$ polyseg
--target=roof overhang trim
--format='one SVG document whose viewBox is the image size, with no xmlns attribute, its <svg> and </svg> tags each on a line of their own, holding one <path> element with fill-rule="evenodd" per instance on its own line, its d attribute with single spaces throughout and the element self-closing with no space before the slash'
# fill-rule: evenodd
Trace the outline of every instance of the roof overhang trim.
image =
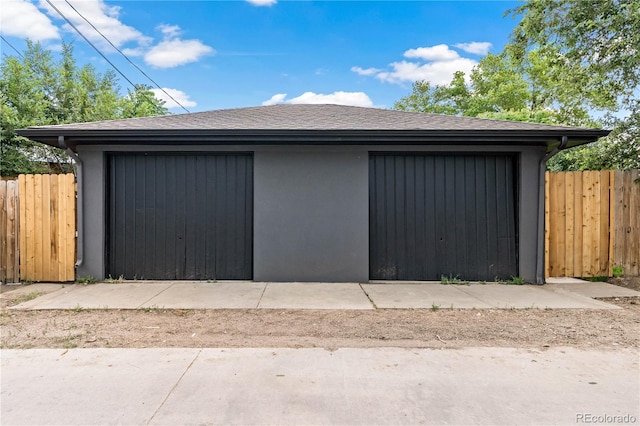
<svg viewBox="0 0 640 426">
<path fill-rule="evenodd" d="M 590 143 L 610 133 L 606 130 L 585 129 L 549 130 L 399 130 L 247 130 L 228 129 L 222 130 L 188 129 L 100 130 L 83 130 L 44 128 L 28 128 L 18 130 L 18 134 L 27 138 L 53 146 L 58 146 L 58 137 L 63 136 L 66 144 L 75 151 L 78 145 L 101 145 L 130 144 L 153 145 L 179 144 L 183 145 L 194 144 L 288 145 L 318 145 L 325 144 L 358 145 L 402 144 L 415 145 L 425 145 L 446 143 L 488 145 L 500 144 L 545 146 L 549 149 L 556 147 L 564 136 L 569 137 L 569 147 Z"/>
</svg>

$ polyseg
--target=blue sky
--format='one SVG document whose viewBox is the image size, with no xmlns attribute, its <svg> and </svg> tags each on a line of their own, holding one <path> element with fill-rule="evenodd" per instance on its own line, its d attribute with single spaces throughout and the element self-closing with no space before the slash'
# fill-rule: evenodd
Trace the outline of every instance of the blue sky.
<svg viewBox="0 0 640 426">
<path fill-rule="evenodd" d="M 469 71 L 487 52 L 498 53 L 507 41 L 515 20 L 503 16 L 506 10 L 515 6 L 517 2 L 408 1 L 275 1 L 271 0 L 231 1 L 161 1 L 49 0 L 69 19 L 134 83 L 152 84 L 115 51 L 80 15 L 86 18 L 160 85 L 191 112 L 279 103 L 328 103 L 391 108 L 393 103 L 410 92 L 413 80 L 427 80 L 440 84 L 448 82 L 456 70 Z M 110 67 L 58 14 L 46 0 L 3 0 L 0 15 L 0 31 L 5 39 L 20 51 L 27 37 L 53 50 L 59 50 L 61 41 L 73 42 L 78 64 L 92 63 L 100 72 Z M 3 54 L 14 55 L 13 49 L 3 40 L 1 46 Z M 185 112 L 168 100 L 172 112 Z M 128 83 L 120 77 L 121 88 L 126 91 Z M 157 97 L 166 98 L 164 93 L 157 91 Z"/>
</svg>

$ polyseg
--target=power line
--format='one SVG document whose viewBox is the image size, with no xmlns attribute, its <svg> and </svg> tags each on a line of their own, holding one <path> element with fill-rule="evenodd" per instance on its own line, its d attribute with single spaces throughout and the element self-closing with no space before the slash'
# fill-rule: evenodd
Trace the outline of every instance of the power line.
<svg viewBox="0 0 640 426">
<path fill-rule="evenodd" d="M 160 90 L 184 110 L 188 113 L 191 112 L 181 104 L 163 88 L 148 75 L 126 55 L 117 47 L 92 23 L 84 16 L 67 0 L 64 1 L 83 19 L 100 35 L 117 51 L 132 65 L 139 71 L 149 80 Z"/>
<path fill-rule="evenodd" d="M 116 66 L 76 27 L 53 3 L 49 0 L 45 1 L 68 23 L 78 34 L 82 36 L 85 41 L 108 63 L 133 87 L 135 91 L 139 91 L 139 88 Z"/>
<path fill-rule="evenodd" d="M 14 50 L 20 57 L 24 59 L 24 57 L 21 52 L 16 49 L 4 36 L 0 35 L 0 38 Z"/>
</svg>

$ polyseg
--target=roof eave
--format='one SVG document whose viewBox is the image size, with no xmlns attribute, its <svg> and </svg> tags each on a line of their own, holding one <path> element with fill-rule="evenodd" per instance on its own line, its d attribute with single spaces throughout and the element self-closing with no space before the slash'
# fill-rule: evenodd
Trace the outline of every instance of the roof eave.
<svg viewBox="0 0 640 426">
<path fill-rule="evenodd" d="M 608 130 L 589 129 L 509 130 L 459 130 L 319 130 L 286 130 L 260 129 L 256 130 L 234 129 L 181 129 L 103 130 L 40 128 L 19 129 L 17 133 L 32 140 L 54 146 L 58 146 L 58 137 L 63 136 L 67 145 L 74 150 L 79 145 L 107 145 L 136 143 L 145 145 L 158 144 L 279 144 L 350 144 L 355 145 L 402 144 L 469 143 L 484 145 L 499 144 L 545 145 L 550 148 L 558 144 L 563 136 L 568 136 L 570 147 L 589 143 L 609 134 Z"/>
</svg>

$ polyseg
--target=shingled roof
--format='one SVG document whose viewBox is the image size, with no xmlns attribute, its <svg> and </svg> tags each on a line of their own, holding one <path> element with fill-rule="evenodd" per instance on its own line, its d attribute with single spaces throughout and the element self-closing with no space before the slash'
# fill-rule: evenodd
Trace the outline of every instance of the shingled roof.
<svg viewBox="0 0 640 426">
<path fill-rule="evenodd" d="M 586 143 L 609 133 L 603 130 L 475 118 L 336 105 L 279 105 L 208 111 L 204 112 L 51 126 L 34 126 L 17 132 L 34 140 L 55 145 L 58 136 L 64 136 L 75 143 L 87 143 L 125 138 L 135 138 L 138 142 L 179 138 L 183 141 L 207 138 L 212 141 L 216 137 L 253 137 L 253 141 L 262 137 L 294 137 L 328 135 L 340 136 L 342 139 L 359 135 L 370 139 L 373 132 L 379 137 L 399 136 L 428 138 L 433 137 L 464 137 L 473 139 L 472 136 L 495 137 L 510 135 L 511 139 L 526 135 L 553 141 L 562 136 L 572 136 Z"/>
</svg>

